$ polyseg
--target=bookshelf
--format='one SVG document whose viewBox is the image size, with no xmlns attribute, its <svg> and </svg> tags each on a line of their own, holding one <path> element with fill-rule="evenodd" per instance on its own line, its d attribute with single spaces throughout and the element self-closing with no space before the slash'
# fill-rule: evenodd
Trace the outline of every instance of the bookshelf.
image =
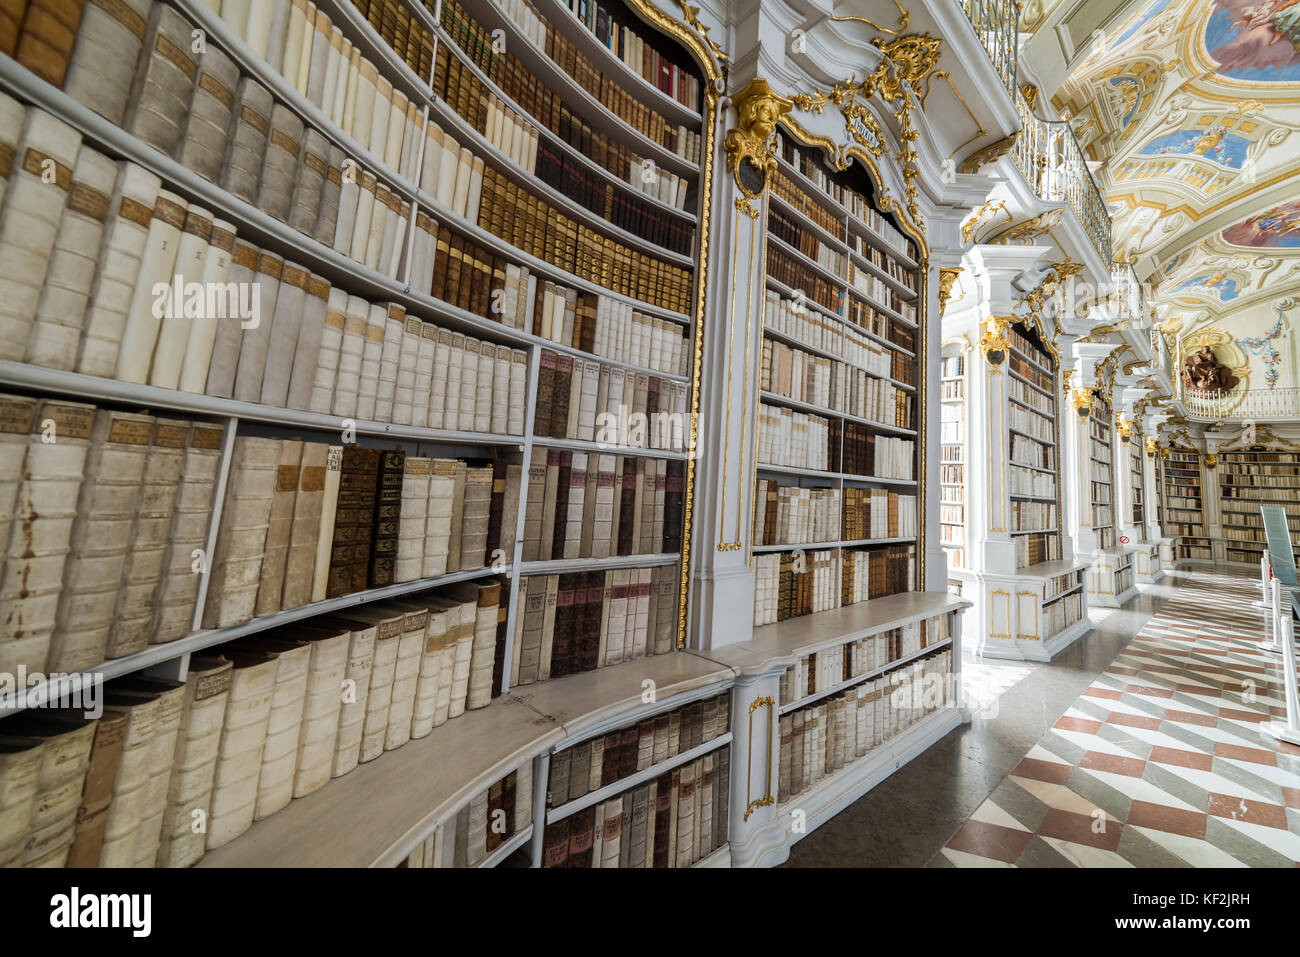
<svg viewBox="0 0 1300 957">
<path fill-rule="evenodd" d="M 875 205 L 870 177 L 858 166 L 836 173 L 815 153 L 779 132 L 778 166 L 766 200 L 766 279 L 761 356 L 757 483 L 753 521 L 756 627 L 915 588 L 920 529 L 918 489 L 918 291 L 921 282 L 915 245 Z"/>
<path fill-rule="evenodd" d="M 1136 535 L 1135 541 L 1145 543 L 1147 539 L 1146 532 L 1146 508 L 1144 491 L 1145 487 L 1140 435 L 1133 435 L 1128 442 L 1129 479 L 1132 491 L 1132 525 Z"/>
<path fill-rule="evenodd" d="M 1300 531 L 1300 508 L 1296 494 L 1300 489 L 1300 453 L 1280 451 L 1251 451 L 1220 453 L 1217 467 L 1221 530 L 1227 563 L 1257 565 L 1268 547 L 1259 508 L 1264 505 L 1282 505 L 1287 513 L 1288 526 L 1292 532 Z"/>
<path fill-rule="evenodd" d="M 942 350 L 940 395 L 941 409 L 940 464 L 940 539 L 947 557 L 949 571 L 969 569 L 966 488 L 967 483 L 966 424 L 968 401 L 966 386 L 966 368 L 968 345 L 964 338 L 955 342 L 945 343 Z M 960 592 L 960 579 L 949 583 Z"/>
<path fill-rule="evenodd" d="M 716 93 L 687 50 L 620 4 L 590 23 L 556 0 L 527 4 L 321 0 L 313 46 L 286 39 L 272 55 L 245 5 L 176 0 L 150 7 L 150 31 L 205 34 L 207 47 L 176 96 L 181 129 L 175 140 L 87 106 L 93 97 L 50 84 L 7 56 L 0 56 L 0 90 L 32 116 L 41 110 L 58 123 L 60 142 L 77 142 L 153 188 L 134 212 L 108 207 L 109 227 L 131 220 L 140 230 L 122 305 L 121 359 L 83 361 L 96 326 L 74 331 L 63 355 L 21 353 L 0 357 L 0 382 L 10 412 L 3 436 L 37 480 L 33 414 L 59 405 L 68 422 L 111 420 L 146 430 L 149 462 L 175 461 L 162 434 L 204 435 L 210 508 L 196 510 L 194 590 L 181 601 L 170 640 L 95 655 L 31 692 L 0 696 L 0 723 L 37 720 L 22 713 L 134 675 L 184 683 L 199 660 L 323 636 L 340 621 L 440 609 L 453 595 L 495 595 L 457 645 L 455 672 L 488 695 L 454 718 L 304 795 L 207 855 L 203 863 L 409 864 L 438 830 L 545 754 L 563 733 L 503 693 L 515 686 L 536 697 L 550 682 L 520 680 L 520 648 L 536 623 L 570 690 L 618 683 L 603 673 L 662 671 L 661 702 L 670 706 L 685 634 L 692 469 L 685 450 L 700 390 L 694 343 L 705 282 L 699 224 L 707 215 Z M 298 447 L 366 450 L 376 461 L 458 463 L 483 493 L 452 534 L 484 543 L 437 572 L 384 578 L 371 553 L 361 588 L 290 602 L 270 568 L 314 526 L 295 505 L 317 492 L 315 468 L 268 460 L 274 493 L 240 470 L 250 449 L 286 455 Z M 212 366 L 185 388 L 162 359 L 177 327 L 148 332 L 126 305 L 142 289 L 159 191 L 174 197 L 198 263 L 210 268 L 218 221 L 231 240 L 229 281 L 260 289 L 264 333 L 236 339 L 225 385 L 214 384 L 216 358 L 236 316 L 214 333 Z M 121 583 L 77 587 L 110 604 L 118 590 L 147 611 L 159 587 L 182 578 L 180 542 L 167 536 L 182 499 L 153 473 L 139 469 L 138 490 L 167 504 L 148 513 L 152 558 L 176 552 L 165 574 L 122 552 L 130 573 Z M 203 94 L 235 102 L 219 132 L 238 140 L 241 122 L 260 130 L 269 156 L 256 159 L 251 192 L 223 165 L 201 167 L 184 116 Z M 363 515 L 371 548 L 401 563 L 409 505 L 425 512 L 425 472 L 381 471 L 389 511 Z M 62 643 L 57 566 L 34 635 L 0 635 L 2 666 L 44 672 Z M 221 558 L 238 546 L 258 561 L 247 610 L 231 610 L 236 584 Z M 632 615 L 627 646 L 591 645 L 590 623 L 614 606 Z M 535 841 L 541 830 L 525 815 L 501 845 L 490 840 L 480 864 L 493 864 Z M 593 533 L 592 505 L 617 483 L 625 512 Z M 380 795 L 391 795 L 392 820 L 335 842 L 315 839 L 372 821 Z M 160 88 L 181 81 L 137 49 L 124 57 Z M 567 610 L 542 622 L 526 604 L 535 582 Z M 271 503 L 258 546 L 239 524 L 254 500 Z M 50 559 L 84 570 L 97 558 L 73 531 L 70 548 Z M 374 101 L 332 99 L 325 72 L 359 84 Z M 731 672 L 706 662 L 681 681 L 725 681 Z M 88 462 L 99 462 L 100 437 L 72 432 Z M 397 681 L 421 678 L 422 658 L 400 657 Z M 108 229 L 83 253 L 93 263 L 109 247 Z M 280 149 L 280 193 L 271 190 L 271 149 Z M 8 180 L 7 203 L 32 186 L 16 175 Z M 0 602 L 11 612 L 26 598 L 6 588 Z M 544 542 L 532 522 L 557 511 Z M 438 769 L 428 788 L 410 785 L 427 768 Z M 5 567 L 16 575 L 22 555 L 10 549 Z M 85 17 L 82 31 L 102 29 L 104 17 Z M 336 335 L 332 367 L 323 359 L 329 335 Z M 57 844 L 39 862 L 59 863 Z"/>
<path fill-rule="evenodd" d="M 1115 471 L 1113 465 L 1113 447 L 1112 436 L 1114 423 L 1111 407 L 1104 396 L 1098 395 L 1089 418 L 1089 453 L 1092 465 L 1091 502 L 1091 519 L 1098 547 L 1103 550 L 1115 548 L 1116 542 L 1114 507 L 1114 493 Z"/>
<path fill-rule="evenodd" d="M 1168 457 L 1163 463 L 1162 500 L 1163 516 L 1162 531 L 1165 536 L 1174 539 L 1173 552 L 1175 561 L 1209 561 L 1213 559 L 1211 539 L 1206 536 L 1201 487 L 1201 460 L 1198 451 L 1170 448 Z"/>
<path fill-rule="evenodd" d="M 1008 378 L 1009 472 L 1010 523 L 1008 530 L 1015 544 L 1016 568 L 1021 571 L 1044 562 L 1061 559 L 1059 426 L 1056 382 L 1057 368 L 1055 359 L 1043 346 L 1037 332 L 1018 322 L 1011 327 Z"/>
</svg>

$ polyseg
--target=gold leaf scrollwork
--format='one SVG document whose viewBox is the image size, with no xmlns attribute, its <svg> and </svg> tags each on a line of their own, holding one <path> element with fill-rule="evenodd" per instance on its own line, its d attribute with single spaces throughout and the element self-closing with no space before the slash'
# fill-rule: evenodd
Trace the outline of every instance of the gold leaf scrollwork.
<svg viewBox="0 0 1300 957">
<path fill-rule="evenodd" d="M 952 288 L 962 271 L 962 267 L 939 267 L 939 309 L 942 314 L 950 297 Z"/>
<path fill-rule="evenodd" d="M 1134 428 L 1134 422 L 1122 419 L 1116 423 L 1116 434 L 1122 443 L 1126 443 L 1130 442 L 1133 436 Z"/>
<path fill-rule="evenodd" d="M 749 199 L 755 199 L 762 195 L 777 167 L 777 161 L 772 151 L 772 141 L 777 122 L 791 110 L 792 100 L 776 94 L 764 78 L 754 78 L 733 98 L 738 114 L 738 126 L 729 131 L 723 141 L 723 147 L 727 154 L 727 165 L 743 195 Z"/>
<path fill-rule="evenodd" d="M 976 151 L 962 161 L 958 168 L 958 172 L 965 174 L 977 173 L 981 167 L 995 161 L 1008 153 L 1014 147 L 1019 135 L 1019 130 L 1005 138 Z"/>
<path fill-rule="evenodd" d="M 900 14 L 897 29 L 892 29 L 880 25 L 865 17 L 857 16 L 836 16 L 829 19 L 839 22 L 861 22 L 881 32 L 892 36 L 896 36 L 908 28 L 910 21 L 910 15 L 898 0 L 893 0 Z"/>
<path fill-rule="evenodd" d="M 978 345 L 987 362 L 994 366 L 1000 366 L 1007 356 L 1009 348 L 1009 330 L 1012 321 L 1012 317 L 992 316 L 982 324 L 982 334 Z"/>
<path fill-rule="evenodd" d="M 1215 453 L 1209 453 L 1204 456 L 1203 461 L 1206 468 L 1212 470 L 1216 468 L 1218 463 L 1218 455 Z"/>
<path fill-rule="evenodd" d="M 683 11 L 683 19 L 699 36 L 708 47 L 715 59 L 720 65 L 728 63 L 729 57 L 709 35 L 709 28 L 698 19 L 700 8 L 696 6 L 691 6 L 683 0 L 676 0 Z"/>
<path fill-rule="evenodd" d="M 1145 450 L 1146 454 L 1149 458 L 1153 458 L 1157 454 L 1158 448 L 1157 440 L 1153 437 L 1148 437 L 1145 441 Z"/>
<path fill-rule="evenodd" d="M 1085 411 L 1090 412 L 1096 408 L 1097 398 L 1095 390 L 1087 388 L 1076 388 L 1071 390 L 1070 398 L 1072 407 L 1079 416 L 1084 415 Z"/>
</svg>

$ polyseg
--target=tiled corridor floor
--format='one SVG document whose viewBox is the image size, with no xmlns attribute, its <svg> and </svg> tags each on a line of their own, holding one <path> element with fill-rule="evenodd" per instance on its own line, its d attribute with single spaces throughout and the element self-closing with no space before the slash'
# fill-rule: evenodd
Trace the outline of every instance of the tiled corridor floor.
<svg viewBox="0 0 1300 957">
<path fill-rule="evenodd" d="M 1258 723 L 1282 711 L 1280 658 L 1258 648 L 1266 624 L 1253 580 L 1198 571 L 1177 573 L 1095 623 L 1095 630 L 1052 662 L 1015 677 L 991 709 L 951 734 L 794 847 L 789 866 L 1290 866 L 1300 861 L 1300 750 L 1260 736 Z"/>
</svg>

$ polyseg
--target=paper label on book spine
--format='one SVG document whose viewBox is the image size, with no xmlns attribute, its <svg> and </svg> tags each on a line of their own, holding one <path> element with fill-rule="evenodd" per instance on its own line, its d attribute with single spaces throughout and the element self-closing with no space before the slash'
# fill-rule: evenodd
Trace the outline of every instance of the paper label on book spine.
<svg viewBox="0 0 1300 957">
<path fill-rule="evenodd" d="M 199 677 L 195 683 L 194 701 L 201 701 L 227 692 L 230 688 L 234 672 L 230 667 L 213 674 Z"/>
<path fill-rule="evenodd" d="M 32 433 L 41 433 L 44 429 L 44 423 L 47 419 L 53 422 L 57 437 L 64 438 L 85 439 L 90 437 L 95 411 L 91 406 L 77 406 L 46 402 L 41 405 L 39 415 L 33 420 Z"/>
</svg>

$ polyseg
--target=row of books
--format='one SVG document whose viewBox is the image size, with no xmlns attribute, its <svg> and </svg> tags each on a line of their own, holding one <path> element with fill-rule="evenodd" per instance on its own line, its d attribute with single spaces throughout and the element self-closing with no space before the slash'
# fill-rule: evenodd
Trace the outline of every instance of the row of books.
<svg viewBox="0 0 1300 957">
<path fill-rule="evenodd" d="M 815 489 L 784 485 L 773 479 L 761 479 L 757 482 L 752 540 L 755 545 L 792 545 L 914 536 L 917 530 L 916 497 L 891 491 L 855 487 Z"/>
<path fill-rule="evenodd" d="M 1165 501 L 1166 507 L 1172 511 L 1185 510 L 1200 512 L 1200 500 L 1199 496 L 1184 496 L 1173 494 L 1167 491 Z"/>
<path fill-rule="evenodd" d="M 685 210 L 685 178 L 659 169 L 651 160 L 641 158 L 616 139 L 605 134 L 597 117 L 583 117 L 573 104 L 526 68 L 522 62 L 466 16 L 464 9 L 443 7 L 441 24 L 449 32 L 456 46 L 511 100 L 548 131 L 550 138 L 569 147 L 572 155 L 584 157 L 619 181 Z M 486 135 L 486 116 L 481 104 L 484 97 L 495 95 L 440 46 L 433 69 L 433 91 L 472 126 Z M 693 165 L 699 163 L 699 132 L 663 122 L 660 144 Z M 580 55 L 559 35 L 552 37 L 549 23 L 544 25 L 545 34 L 532 37 L 543 50 L 571 60 L 576 70 Z M 389 37 L 381 27 L 381 36 L 402 56 L 400 36 Z M 419 76 L 427 77 L 431 71 L 422 61 Z M 372 13 L 383 4 L 364 3 Z M 422 44 L 432 36 L 419 29 Z M 523 6 L 512 0 L 511 6 Z"/>
<path fill-rule="evenodd" d="M 549 761 L 547 807 L 557 808 L 702 746 L 729 732 L 729 695 L 723 694 L 647 718 L 635 724 L 556 752 Z"/>
<path fill-rule="evenodd" d="M 861 476 L 910 480 L 914 475 L 914 440 L 877 435 L 867 426 L 760 403 L 760 412 L 757 454 L 759 463 L 824 471 L 840 471 Z"/>
<path fill-rule="evenodd" d="M 847 323 L 830 318 L 809 308 L 803 300 L 786 298 L 775 290 L 770 289 L 765 292 L 765 309 L 764 328 L 802 343 L 809 348 L 826 353 L 849 365 L 883 378 L 894 376 L 894 352 Z M 885 338 L 889 332 L 889 322 L 883 317 L 875 316 L 867 329 L 874 336 Z"/>
<path fill-rule="evenodd" d="M 894 311 L 910 322 L 915 323 L 917 317 L 916 306 L 906 301 L 899 292 L 874 273 L 863 270 L 851 261 L 848 265 L 848 290 L 858 293 L 874 302 Z"/>
<path fill-rule="evenodd" d="M 962 353 L 961 354 L 946 355 L 941 358 L 940 365 L 940 371 L 942 379 L 964 376 L 965 372 L 965 357 Z"/>
<path fill-rule="evenodd" d="M 954 380 L 941 382 L 941 399 L 961 399 L 965 398 L 964 380 L 958 379 Z"/>
<path fill-rule="evenodd" d="M 1084 591 L 1078 591 L 1052 602 L 1045 604 L 1042 608 L 1042 625 L 1044 630 L 1043 639 L 1051 638 L 1083 619 L 1085 607 L 1086 597 Z M 1115 591 L 1116 595 L 1122 594 L 1125 589 Z"/>
<path fill-rule="evenodd" d="M 946 485 L 955 484 L 959 485 L 964 483 L 964 467 L 959 465 L 944 464 L 940 466 L 940 481 Z M 950 490 L 945 489 L 945 494 Z"/>
<path fill-rule="evenodd" d="M 845 314 L 846 295 L 844 291 L 812 269 L 802 260 L 792 255 L 784 249 L 770 243 L 766 247 L 766 275 L 771 279 L 795 291 L 801 303 L 809 300 L 834 315 L 841 316 Z"/>
<path fill-rule="evenodd" d="M 237 640 L 214 653 L 194 656 L 185 682 L 134 676 L 117 679 L 103 687 L 103 716 L 94 720 L 70 711 L 27 711 L 6 720 L 0 770 L 4 807 L 0 814 L 0 859 L 29 866 L 184 867 L 239 836 L 252 825 L 351 770 L 491 700 L 494 654 L 499 661 L 504 620 L 500 584 L 463 584 L 403 601 L 364 606 L 337 617 L 319 618 Z"/>
<path fill-rule="evenodd" d="M 1030 388 L 1023 382 L 1017 379 L 1011 378 L 1008 383 L 1008 392 L 1010 397 L 1018 403 L 1031 409 L 1050 419 L 1054 417 L 1055 405 L 1053 398 L 1035 389 Z"/>
<path fill-rule="evenodd" d="M 1055 447 L 1046 445 L 1022 435 L 1012 433 L 1010 437 L 1010 461 L 1015 464 L 1049 470 L 1055 468 Z"/>
<path fill-rule="evenodd" d="M 531 332 L 541 338 L 597 356 L 671 375 L 686 376 L 690 368 L 689 342 L 680 324 L 640 313 L 628 302 L 558 285 L 548 280 L 538 285 L 533 302 Z"/>
<path fill-rule="evenodd" d="M 758 626 L 848 605 L 912 589 L 915 578 L 916 545 L 904 544 L 863 549 L 823 550 L 806 554 L 778 553 L 755 555 L 755 609 L 754 624 Z"/>
<path fill-rule="evenodd" d="M 88 404 L 0 395 L 0 443 L 4 465 L 0 478 L 0 538 L 5 544 L 0 572 L 0 671 L 12 675 L 24 666 L 30 672 L 81 670 L 190 633 L 201 576 L 195 573 L 196 555 L 204 556 L 224 434 L 223 425 L 99 409 Z"/>
<path fill-rule="evenodd" d="M 641 23 L 631 16 L 624 5 L 619 3 L 606 7 L 587 0 L 565 0 L 569 10 L 617 57 L 641 76 L 645 81 L 685 105 L 698 112 L 701 82 L 695 74 L 679 66 L 676 60 L 654 45 L 657 39 L 652 36 L 650 40 L 636 32 L 632 25 Z M 514 17 L 517 11 L 526 11 L 533 26 L 531 33 L 536 36 L 543 28 L 535 11 L 522 0 L 507 5 L 507 9 Z"/>
<path fill-rule="evenodd" d="M 683 526 L 683 461 L 534 448 L 528 471 L 529 482 L 522 551 L 523 561 L 550 560 L 672 553 L 680 551 Z"/>
<path fill-rule="evenodd" d="M 1100 504 L 1109 505 L 1111 502 L 1111 482 L 1095 480 L 1090 483 L 1090 488 L 1091 500 L 1094 505 Z"/>
<path fill-rule="evenodd" d="M 675 125 L 656 110 L 643 104 L 618 84 L 615 77 L 590 60 L 551 23 L 534 16 L 531 20 L 530 40 L 595 99 L 624 123 L 693 164 L 700 163 L 698 132 L 689 130 L 683 125 Z M 494 65 L 512 55 L 498 53 L 491 34 L 469 16 L 462 6 L 454 1 L 441 3 L 425 0 L 425 6 L 441 11 L 440 24 L 456 44 L 462 48 L 487 75 L 495 80 Z M 514 16 L 516 23 L 528 22 L 521 16 Z M 513 8 L 517 13 L 522 7 L 521 3 Z"/>
<path fill-rule="evenodd" d="M 1044 601 L 1049 601 L 1053 598 L 1073 588 L 1082 583 L 1082 577 L 1085 573 L 1083 570 L 1056 576 L 1046 580 L 1044 584 Z"/>
<path fill-rule="evenodd" d="M 952 626 L 950 616 L 944 615 L 912 622 L 801 657 L 782 674 L 780 681 L 779 704 L 785 706 L 875 670 L 884 668 L 893 662 L 950 638 Z"/>
<path fill-rule="evenodd" d="M 1052 532 L 1045 533 L 1033 533 L 1017 536 L 1013 539 L 1016 551 L 1016 568 L 1021 569 L 1045 562 L 1059 560 L 1061 556 L 1060 533 Z"/>
<path fill-rule="evenodd" d="M 888 274 L 891 278 L 905 286 L 914 293 L 917 291 L 917 280 L 915 270 L 904 265 L 874 245 L 867 243 L 859 234 L 850 234 L 849 245 L 851 250 L 868 261 L 874 266 Z"/>
<path fill-rule="evenodd" d="M 1013 496 L 1056 497 L 1056 476 L 1054 472 L 1047 472 L 1018 466 L 1013 463 L 1008 467 L 1008 492 Z"/>
<path fill-rule="evenodd" d="M 1014 350 L 1045 370 L 1054 370 L 1054 364 L 1045 349 L 1041 347 L 1035 335 L 1030 333 L 1024 323 L 1014 323 L 1010 328 L 1010 342 Z"/>
<path fill-rule="evenodd" d="M 1112 462 L 1112 453 L 1108 438 L 1099 438 L 1095 435 L 1090 438 L 1090 455 L 1095 462 L 1105 467 L 1103 471 L 1109 473 Z"/>
<path fill-rule="evenodd" d="M 1222 528 L 1221 534 L 1224 539 L 1234 541 L 1247 541 L 1264 542 L 1266 538 L 1262 535 L 1249 529 L 1236 528 L 1226 524 Z"/>
<path fill-rule="evenodd" d="M 1245 453 L 1224 453 L 1220 461 L 1226 466 L 1250 465 L 1255 466 L 1278 465 L 1289 466 L 1293 469 L 1300 468 L 1300 454 L 1281 452 L 1249 452 Z M 1277 474 L 1282 474 L 1280 470 Z"/>
<path fill-rule="evenodd" d="M 898 389 L 888 379 L 889 372 L 867 371 L 791 348 L 780 342 L 764 339 L 761 356 L 760 386 L 762 390 L 871 421 L 903 428 L 912 428 L 912 394 Z"/>
<path fill-rule="evenodd" d="M 1234 466 L 1232 470 L 1222 471 L 1220 475 L 1220 484 L 1224 489 L 1239 488 L 1249 489 L 1258 488 L 1293 489 L 1300 485 L 1300 473 L 1282 473 L 1255 471 L 1246 466 Z"/>
<path fill-rule="evenodd" d="M 940 521 L 942 525 L 959 528 L 964 525 L 964 505 L 941 502 L 940 507 Z M 952 541 L 962 541 L 962 537 L 954 536 Z"/>
<path fill-rule="evenodd" d="M 543 841 L 543 868 L 690 867 L 726 843 L 729 801 L 730 747 L 725 746 L 627 792 L 546 825 Z"/>
<path fill-rule="evenodd" d="M 1013 382 L 1018 376 L 1032 385 L 1050 394 L 1054 394 L 1054 378 L 1017 353 L 1011 352 L 1008 360 Z"/>
<path fill-rule="evenodd" d="M 689 384 L 604 364 L 594 359 L 580 359 L 542 349 L 534 412 L 534 435 L 592 441 L 605 445 L 685 451 L 689 433 L 688 410 Z"/>
<path fill-rule="evenodd" d="M 894 250 L 911 259 L 915 259 L 915 247 L 874 205 L 862 192 L 840 181 L 842 177 L 828 172 L 815 152 L 801 150 L 785 135 L 778 131 L 779 142 L 778 149 L 783 159 L 797 170 L 830 199 L 847 209 L 849 220 L 859 222 Z M 833 235 L 838 233 L 837 229 L 829 228 Z"/>
<path fill-rule="evenodd" d="M 1181 542 L 1176 547 L 1177 557 L 1181 560 L 1213 561 L 1213 548 L 1209 545 L 1200 545 Z"/>
<path fill-rule="evenodd" d="M 768 234 L 777 238 L 796 250 L 805 258 L 814 263 L 823 270 L 841 278 L 846 276 L 848 268 L 847 254 L 836 250 L 822 242 L 816 235 L 803 228 L 798 222 L 774 208 L 769 208 L 767 224 Z"/>
<path fill-rule="evenodd" d="M 1048 443 L 1055 443 L 1055 426 L 1054 421 L 1018 405 L 1013 404 L 1008 406 L 1008 423 L 1010 428 Z"/>
<path fill-rule="evenodd" d="M 945 648 L 908 665 L 780 717 L 778 803 L 787 803 L 935 711 L 952 706 L 955 696 L 950 649 Z"/>
<path fill-rule="evenodd" d="M 1031 501 L 1016 500 L 1010 502 L 1011 526 L 1011 531 L 1028 530 L 1037 530 L 1057 527 L 1056 512 L 1056 507 L 1054 503 Z"/>
<path fill-rule="evenodd" d="M 532 761 L 527 761 L 488 788 L 478 793 L 453 816 L 437 825 L 432 834 L 422 841 L 398 867 L 413 868 L 478 867 L 505 842 L 532 824 L 533 796 Z"/>
<path fill-rule="evenodd" d="M 911 480 L 915 478 L 915 443 L 913 439 L 877 435 L 870 425 L 832 420 L 830 424 L 830 449 L 840 448 L 840 471 L 857 476 Z M 842 443 L 839 439 L 841 428 L 843 433 Z M 834 460 L 830 467 L 836 471 Z"/>
<path fill-rule="evenodd" d="M 1113 524 L 1100 522 L 1094 525 L 1094 531 L 1098 547 L 1102 549 L 1110 549 L 1115 547 L 1115 532 Z"/>
<path fill-rule="evenodd" d="M 1118 569 L 1114 573 L 1114 593 L 1117 597 L 1122 595 L 1133 587 L 1133 570 L 1131 565 Z M 1063 601 L 1069 601 L 1068 598 Z"/>
<path fill-rule="evenodd" d="M 1225 515 L 1231 516 L 1231 524 L 1248 526 L 1255 528 L 1264 529 L 1264 523 L 1262 517 L 1257 511 L 1245 512 L 1224 509 Z M 1292 531 L 1300 531 L 1300 513 L 1292 512 L 1287 514 L 1287 526 Z"/>
<path fill-rule="evenodd" d="M 510 686 L 519 686 L 655 655 L 672 653 L 677 645 L 680 568 L 674 564 L 649 568 L 602 570 L 546 575 L 532 575 L 523 579 L 516 612 Z"/>
</svg>

